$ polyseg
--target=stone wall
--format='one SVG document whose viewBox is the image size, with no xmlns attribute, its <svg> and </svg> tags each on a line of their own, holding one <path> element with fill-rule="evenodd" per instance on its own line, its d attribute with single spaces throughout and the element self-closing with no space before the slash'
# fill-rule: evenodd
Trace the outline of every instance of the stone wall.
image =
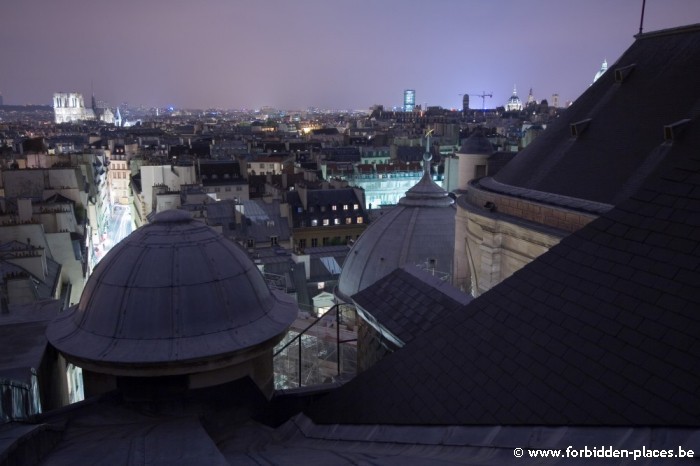
<svg viewBox="0 0 700 466">
<path fill-rule="evenodd" d="M 455 240 L 455 270 L 453 285 L 476 296 L 490 289 L 543 253 L 547 251 L 564 237 L 577 230 L 596 218 L 595 215 L 540 203 L 481 190 L 470 187 L 469 191 L 457 201 Z"/>
</svg>

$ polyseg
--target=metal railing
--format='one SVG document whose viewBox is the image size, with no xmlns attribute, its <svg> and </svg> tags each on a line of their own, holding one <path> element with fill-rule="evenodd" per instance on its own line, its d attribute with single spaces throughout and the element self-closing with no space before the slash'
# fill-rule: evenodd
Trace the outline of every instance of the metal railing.
<svg viewBox="0 0 700 466">
<path fill-rule="evenodd" d="M 323 384 L 324 368 L 326 372 L 333 369 L 328 364 L 335 355 L 335 376 L 354 374 L 356 367 L 356 351 L 354 347 L 351 351 L 342 351 L 343 344 L 347 350 L 350 344 L 357 341 L 356 326 L 356 312 L 353 306 L 344 303 L 334 305 L 315 319 L 295 336 L 291 337 L 293 330 L 287 336 L 278 346 L 273 354 L 276 382 L 276 388 L 291 388 L 295 386 L 291 379 L 296 379 L 296 386 Z M 289 371 L 292 363 L 295 367 L 295 371 Z M 296 377 L 289 376 L 295 373 Z M 351 311 L 351 316 L 346 315 Z"/>
</svg>

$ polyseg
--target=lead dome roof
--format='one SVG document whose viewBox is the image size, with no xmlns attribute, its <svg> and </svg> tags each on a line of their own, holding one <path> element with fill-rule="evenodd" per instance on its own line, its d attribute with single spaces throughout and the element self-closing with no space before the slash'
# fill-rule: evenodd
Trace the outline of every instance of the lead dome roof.
<svg viewBox="0 0 700 466">
<path fill-rule="evenodd" d="M 487 137 L 483 134 L 482 130 L 478 129 L 464 140 L 458 152 L 460 154 L 487 155 L 492 155 L 494 152 L 493 146 Z"/>
<path fill-rule="evenodd" d="M 138 229 L 109 252 L 96 268 L 89 280 L 78 304 L 59 316 L 46 331 L 50 342 L 65 355 L 88 361 L 109 364 L 152 364 L 194 360 L 229 354 L 246 349 L 283 335 L 297 314 L 297 309 L 292 300 L 282 293 L 271 292 L 255 265 L 236 244 L 224 238 L 211 228 L 193 219 L 186 211 L 171 210 L 158 214 L 152 223 Z"/>
<path fill-rule="evenodd" d="M 393 271 L 407 264 L 414 265 L 424 264 L 431 260 L 435 261 L 435 270 L 450 274 L 452 270 L 455 227 L 455 213 L 454 202 L 447 192 L 433 181 L 429 171 L 430 155 L 425 155 L 424 160 L 424 174 L 421 180 L 406 192 L 406 196 L 401 198 L 397 206 L 391 209 L 368 227 L 353 246 L 344 262 L 338 285 L 338 294 L 342 299 L 349 300 L 351 296 L 373 284 Z"/>
</svg>

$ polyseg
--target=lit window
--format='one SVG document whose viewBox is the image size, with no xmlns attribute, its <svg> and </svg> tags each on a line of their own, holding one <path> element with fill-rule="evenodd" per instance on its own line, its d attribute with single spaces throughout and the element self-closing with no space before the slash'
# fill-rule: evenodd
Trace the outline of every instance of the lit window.
<svg viewBox="0 0 700 466">
<path fill-rule="evenodd" d="M 340 220 L 339 218 L 335 218 L 334 221 L 334 225 L 340 225 Z"/>
<path fill-rule="evenodd" d="M 345 223 L 348 224 L 352 224 L 352 219 L 351 217 L 347 217 Z"/>
<path fill-rule="evenodd" d="M 312 219 L 311 222 L 311 226 L 318 226 L 318 220 L 316 219 Z"/>
<path fill-rule="evenodd" d="M 347 205 L 343 205 L 343 210 L 348 210 L 349 206 L 346 204 Z"/>
<path fill-rule="evenodd" d="M 362 224 L 363 222 L 363 217 L 359 216 L 361 217 L 357 217 L 357 224 Z"/>
<path fill-rule="evenodd" d="M 329 226 L 330 222 L 329 219 L 323 219 L 323 226 Z"/>
<path fill-rule="evenodd" d="M 332 210 L 335 211 L 337 210 L 337 206 L 336 205 L 332 205 Z"/>
<path fill-rule="evenodd" d="M 353 208 L 354 210 L 358 210 L 359 209 L 359 205 L 358 204 L 354 204 Z"/>
</svg>

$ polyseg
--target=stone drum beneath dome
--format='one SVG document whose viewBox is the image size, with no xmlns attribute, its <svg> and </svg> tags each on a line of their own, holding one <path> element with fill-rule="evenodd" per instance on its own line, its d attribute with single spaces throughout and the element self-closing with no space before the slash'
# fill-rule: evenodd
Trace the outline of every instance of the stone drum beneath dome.
<svg viewBox="0 0 700 466">
<path fill-rule="evenodd" d="M 196 221 L 186 211 L 172 210 L 158 214 L 152 223 L 141 227 L 112 249 L 99 264 L 90 278 L 78 304 L 61 314 L 48 328 L 47 335 L 50 342 L 67 360 L 84 369 L 86 395 L 114 389 L 118 383 L 130 383 L 138 379 L 156 383 L 155 378 L 174 381 L 188 389 L 216 385 L 249 375 L 267 396 L 272 393 L 272 348 L 282 339 L 298 312 L 294 300 L 285 294 L 270 290 L 260 272 L 239 246 L 203 223 Z"/>
</svg>

